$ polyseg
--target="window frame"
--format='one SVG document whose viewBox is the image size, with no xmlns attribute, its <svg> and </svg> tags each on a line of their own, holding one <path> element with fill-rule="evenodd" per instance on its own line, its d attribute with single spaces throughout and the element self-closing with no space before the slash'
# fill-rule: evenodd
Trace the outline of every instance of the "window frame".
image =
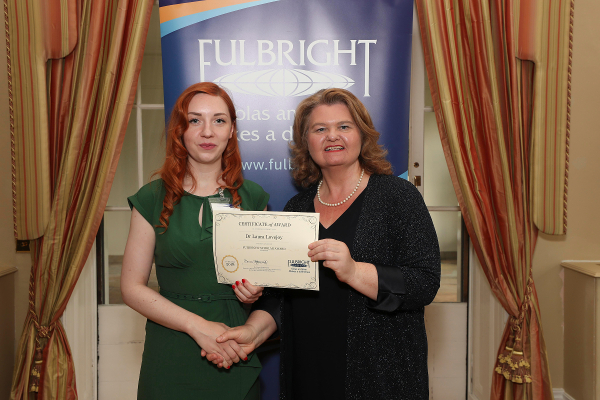
<svg viewBox="0 0 600 400">
<path fill-rule="evenodd" d="M 422 45 L 416 8 L 413 8 L 413 25 L 411 59 L 410 119 L 409 124 L 409 167 L 408 179 L 416 186 L 423 197 L 427 187 L 427 182 L 424 178 L 424 126 L 425 114 L 434 112 L 433 107 L 425 106 L 425 86 L 426 72 Z M 469 238 L 464 221 L 461 214 L 460 233 L 460 248 L 457 252 L 457 270 L 460 274 L 460 280 L 457 276 L 457 302 L 467 302 L 469 290 Z M 461 212 L 460 206 L 433 206 L 427 205 L 428 211 L 432 213 L 443 212 Z"/>
</svg>

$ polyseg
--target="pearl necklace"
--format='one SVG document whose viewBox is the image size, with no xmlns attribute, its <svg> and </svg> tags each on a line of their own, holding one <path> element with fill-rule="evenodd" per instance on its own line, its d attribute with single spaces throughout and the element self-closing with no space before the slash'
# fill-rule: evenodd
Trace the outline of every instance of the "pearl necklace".
<svg viewBox="0 0 600 400">
<path fill-rule="evenodd" d="M 351 198 L 360 186 L 364 173 L 364 167 L 361 172 L 361 173 L 360 177 L 356 186 L 350 195 L 347 196 L 343 201 L 336 203 L 333 204 L 324 202 L 321 198 L 320 193 L 320 189 L 322 185 L 323 181 L 323 180 L 320 181 L 318 185 L 317 192 L 317 196 L 320 203 L 324 205 L 329 207 L 333 207 L 338 206 L 343 204 Z"/>
</svg>

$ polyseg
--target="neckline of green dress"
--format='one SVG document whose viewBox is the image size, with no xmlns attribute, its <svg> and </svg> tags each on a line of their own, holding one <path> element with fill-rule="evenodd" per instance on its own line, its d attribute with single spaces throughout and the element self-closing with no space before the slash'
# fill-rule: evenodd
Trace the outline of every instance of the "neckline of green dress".
<svg viewBox="0 0 600 400">
<path fill-rule="evenodd" d="M 190 196 L 203 199 L 205 198 L 216 197 L 220 195 L 217 193 L 207 196 L 201 196 L 188 192 L 184 190 L 184 196 Z M 227 189 L 224 189 L 224 193 L 228 193 Z"/>
<path fill-rule="evenodd" d="M 202 225 L 199 224 L 201 230 L 200 233 L 200 241 L 206 240 L 212 238 L 213 230 L 213 225 L 212 210 L 209 203 L 208 199 L 211 198 L 218 197 L 219 193 L 207 196 L 199 196 L 188 192 L 184 190 L 184 197 L 190 197 L 200 199 L 202 202 Z M 225 197 L 231 198 L 230 192 L 226 189 L 224 189 L 224 193 Z"/>
</svg>

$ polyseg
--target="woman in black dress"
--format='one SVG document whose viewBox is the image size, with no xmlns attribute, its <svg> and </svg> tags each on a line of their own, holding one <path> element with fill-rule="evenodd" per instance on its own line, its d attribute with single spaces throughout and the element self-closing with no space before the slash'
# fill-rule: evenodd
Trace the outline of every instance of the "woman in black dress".
<svg viewBox="0 0 600 400">
<path fill-rule="evenodd" d="M 434 299 L 440 284 L 440 261 L 437 237 L 429 214 L 420 194 L 412 184 L 392 174 L 391 166 L 385 158 L 386 151 L 376 143 L 379 136 L 364 105 L 350 91 L 327 88 L 302 101 L 296 111 L 292 149 L 295 182 L 306 190 L 293 197 L 283 211 L 320 213 L 320 240 L 309 245 L 308 254 L 312 261 L 320 261 L 320 291 L 266 289 L 246 324 L 225 332 L 217 341 L 234 339 L 247 351 L 251 351 L 277 332 L 281 335 L 281 399 L 428 399 L 427 342 L 424 321 L 424 307 Z M 209 359 L 217 364 L 220 360 L 218 356 L 210 354 Z"/>
</svg>

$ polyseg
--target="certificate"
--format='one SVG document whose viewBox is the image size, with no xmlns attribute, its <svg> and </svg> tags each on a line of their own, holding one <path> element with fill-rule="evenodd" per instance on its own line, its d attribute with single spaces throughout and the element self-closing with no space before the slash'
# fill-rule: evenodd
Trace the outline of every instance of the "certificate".
<svg viewBox="0 0 600 400">
<path fill-rule="evenodd" d="M 253 285 L 262 286 L 314 290 L 319 290 L 318 262 L 312 262 L 308 256 L 308 244 L 318 240 L 319 226 L 319 213 L 298 213 L 255 211 L 242 211 L 234 209 L 225 209 L 213 208 L 213 249 L 217 281 L 221 283 L 232 284 L 243 279 L 249 280 Z"/>
</svg>

